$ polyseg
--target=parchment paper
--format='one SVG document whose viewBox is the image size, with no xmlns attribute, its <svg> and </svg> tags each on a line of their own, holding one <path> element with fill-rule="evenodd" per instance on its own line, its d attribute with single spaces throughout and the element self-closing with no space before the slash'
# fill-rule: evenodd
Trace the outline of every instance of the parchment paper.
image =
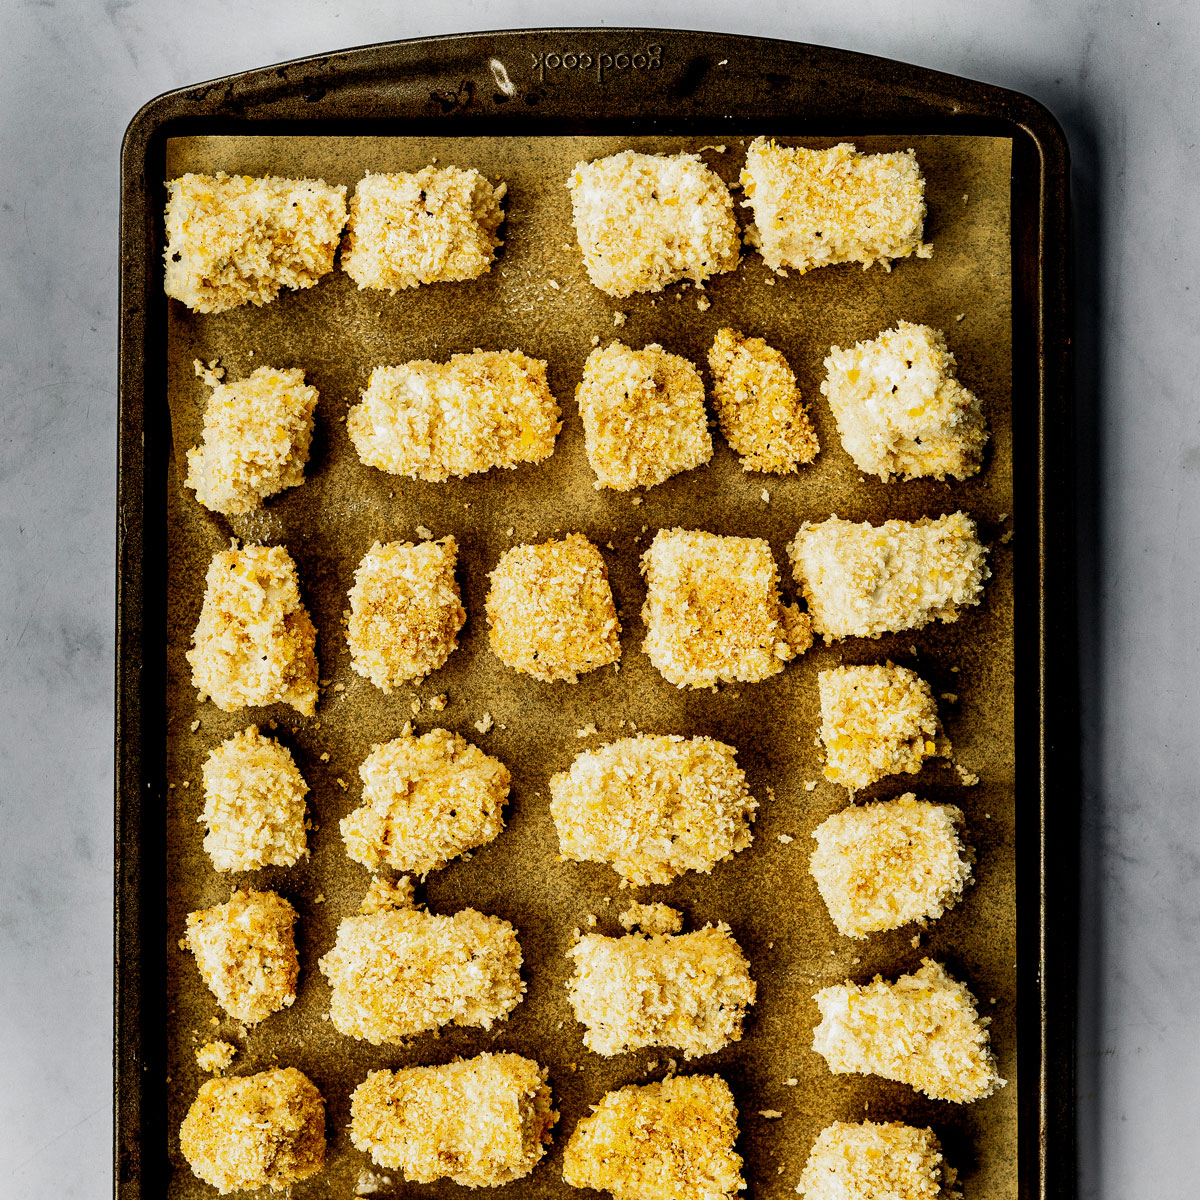
<svg viewBox="0 0 1200 1200">
<path fill-rule="evenodd" d="M 862 137 L 839 130 L 813 146 L 851 137 L 862 150 L 915 148 L 926 177 L 933 259 L 899 261 L 891 272 L 846 265 L 776 280 L 749 249 L 738 272 L 709 282 L 710 310 L 699 312 L 691 285 L 617 303 L 588 284 L 574 240 L 565 181 L 574 162 L 623 149 L 698 150 L 727 181 L 735 183 L 748 139 L 694 138 L 603 137 L 530 139 L 211 137 L 170 140 L 167 177 L 191 170 L 320 177 L 352 187 L 366 171 L 414 170 L 431 161 L 474 167 L 508 182 L 506 243 L 490 276 L 397 294 L 359 291 L 342 271 L 263 308 L 199 316 L 170 301 L 166 338 L 175 459 L 198 441 L 206 393 L 191 361 L 217 359 L 234 380 L 262 365 L 303 368 L 321 396 L 306 483 L 271 500 L 260 515 L 231 521 L 207 513 L 174 472 L 169 484 L 168 873 L 169 1146 L 173 1198 L 212 1196 L 179 1155 L 178 1127 L 202 1080 L 193 1049 L 218 1035 L 238 1044 L 237 1074 L 292 1064 L 310 1075 L 328 1101 L 327 1169 L 294 1189 L 296 1198 L 350 1197 L 369 1160 L 349 1143 L 349 1094 L 371 1068 L 437 1063 L 490 1048 L 518 1051 L 548 1066 L 560 1120 L 547 1158 L 505 1194 L 530 1198 L 576 1195 L 561 1179 L 562 1150 L 579 1117 L 610 1088 L 665 1077 L 670 1049 L 603 1058 L 585 1050 L 564 989 L 573 934 L 594 913 L 599 933 L 621 934 L 616 917 L 635 895 L 683 908 L 690 928 L 727 920 L 747 955 L 760 990 L 740 1043 L 678 1069 L 723 1074 L 736 1096 L 749 1196 L 791 1196 L 815 1134 L 833 1120 L 896 1119 L 934 1127 L 971 1200 L 1017 1196 L 1012 559 L 1000 538 L 1012 509 L 1009 140 L 974 137 Z M 357 768 L 371 744 L 395 737 L 409 719 L 418 733 L 443 725 L 504 760 L 514 775 L 506 829 L 494 843 L 432 875 L 417 895 L 442 914 L 470 905 L 513 921 L 520 933 L 528 994 L 493 1032 L 451 1027 L 402 1047 L 375 1047 L 338 1035 L 327 1020 L 329 988 L 316 968 L 342 917 L 355 913 L 370 876 L 345 856 L 337 821 L 361 801 Z M 981 606 L 948 627 L 816 647 L 769 682 L 693 692 L 667 685 L 642 652 L 640 555 L 659 528 L 678 525 L 770 539 L 790 599 L 795 593 L 784 547 L 803 519 L 917 517 L 963 509 L 979 522 L 994 572 Z M 806 867 L 815 825 L 847 803 L 846 791 L 820 778 L 816 672 L 837 663 L 881 662 L 890 657 L 930 679 L 941 712 L 958 760 L 982 779 L 968 788 L 945 763 L 881 782 L 859 799 L 916 794 L 961 805 L 979 863 L 964 902 L 924 932 L 911 927 L 858 942 L 837 936 Z M 817 423 L 822 449 L 815 464 L 785 478 L 746 473 L 718 434 L 713 462 L 635 497 L 594 489 L 573 394 L 594 334 L 638 347 L 655 340 L 702 366 L 716 330 L 728 323 L 785 351 Z M 691 873 L 670 886 L 623 890 L 609 867 L 559 862 L 546 781 L 584 749 L 639 730 L 713 735 L 735 745 L 760 807 L 753 846 L 705 876 Z M 342 424 L 374 366 L 477 348 L 516 348 L 545 359 L 565 420 L 555 454 L 544 464 L 438 484 L 400 480 L 360 464 Z M 828 346 L 873 336 L 902 318 L 945 329 L 963 382 L 982 397 L 993 437 L 982 473 L 964 484 L 864 480 L 842 449 L 819 387 Z M 811 1046 L 818 987 L 914 970 L 926 954 L 942 961 L 977 994 L 1009 1087 L 972 1106 L 937 1102 L 877 1077 L 833 1076 Z M 207 562 L 232 536 L 286 545 L 298 564 L 303 594 L 318 629 L 320 679 L 330 681 L 313 720 L 280 706 L 229 714 L 197 701 L 184 655 L 199 614 Z M 507 546 L 577 529 L 603 547 L 623 625 L 621 663 L 567 684 L 544 684 L 514 673 L 489 653 L 483 611 L 488 572 Z M 448 664 L 421 684 L 386 696 L 350 670 L 341 619 L 354 569 L 373 540 L 414 539 L 417 525 L 457 537 L 467 625 Z M 203 853 L 201 766 L 210 749 L 252 721 L 283 738 L 310 786 L 311 859 L 296 866 L 222 877 Z M 233 885 L 277 889 L 298 907 L 301 974 L 298 1002 L 242 1036 L 201 982 L 192 958 L 177 948 L 187 912 L 227 900 Z M 411 1185 L 393 1171 L 389 1195 L 462 1196 L 456 1184 Z M 411 711 L 414 699 L 447 693 L 445 712 Z M 486 711 L 496 724 L 484 735 L 473 727 Z"/>
</svg>

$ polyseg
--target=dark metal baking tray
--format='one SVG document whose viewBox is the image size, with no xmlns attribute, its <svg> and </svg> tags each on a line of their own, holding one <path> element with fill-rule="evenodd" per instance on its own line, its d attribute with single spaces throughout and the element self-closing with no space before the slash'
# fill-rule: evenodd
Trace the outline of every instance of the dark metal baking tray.
<svg viewBox="0 0 1200 1200">
<path fill-rule="evenodd" d="M 364 48 L 253 71 L 164 95 L 142 109 L 128 128 L 122 158 L 116 854 L 115 1189 L 121 1198 L 165 1196 L 169 1171 L 166 1111 L 166 595 L 168 528 L 164 499 L 172 447 L 166 391 L 166 301 L 161 288 L 163 180 L 167 138 L 192 135 L 658 135 L 774 133 L 791 136 L 968 134 L 1012 139 L 1011 211 L 1014 524 L 1016 789 L 1018 1126 L 1020 1196 L 1071 1196 L 1074 1188 L 1073 1050 L 1077 808 L 1074 637 L 1068 164 L 1065 141 L 1051 114 L 1026 96 L 890 61 L 814 46 L 713 34 L 608 29 L 513 32 L 421 40 Z"/>
</svg>

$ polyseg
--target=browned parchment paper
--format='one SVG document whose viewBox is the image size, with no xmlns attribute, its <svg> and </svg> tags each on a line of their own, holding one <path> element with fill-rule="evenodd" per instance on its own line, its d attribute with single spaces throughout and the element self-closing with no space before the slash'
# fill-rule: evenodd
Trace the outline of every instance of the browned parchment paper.
<svg viewBox="0 0 1200 1200">
<path fill-rule="evenodd" d="M 202 1080 L 192 1051 L 218 1034 L 238 1044 L 237 1073 L 293 1064 L 311 1076 L 328 1101 L 327 1170 L 294 1190 L 296 1198 L 349 1198 L 368 1160 L 348 1140 L 349 1094 L 369 1071 L 509 1048 L 547 1065 L 561 1119 L 548 1157 L 508 1195 L 553 1198 L 576 1194 L 561 1181 L 562 1149 L 577 1120 L 607 1089 L 664 1077 L 670 1050 L 602 1058 L 584 1049 L 563 988 L 573 931 L 595 913 L 598 932 L 621 933 L 616 917 L 634 895 L 682 907 L 691 928 L 725 919 L 746 951 L 760 990 L 742 1042 L 679 1069 L 721 1072 L 736 1095 L 749 1194 L 760 1200 L 791 1195 L 814 1136 L 832 1120 L 897 1119 L 934 1127 L 973 1200 L 1016 1196 L 1015 928 L 1012 560 L 1000 538 L 1012 509 L 1009 140 L 974 137 L 860 137 L 835 129 L 866 151 L 914 147 L 926 176 L 932 261 L 899 261 L 890 273 L 848 265 L 776 280 L 750 250 L 738 271 L 709 283 L 710 310 L 699 312 L 691 285 L 615 303 L 589 285 L 574 243 L 565 181 L 574 162 L 623 149 L 696 150 L 729 182 L 736 181 L 747 139 L 617 137 L 551 138 L 203 137 L 168 142 L 168 177 L 190 170 L 319 177 L 352 186 L 367 171 L 414 170 L 436 158 L 508 181 L 506 244 L 489 277 L 391 295 L 358 290 L 340 269 L 313 288 L 262 308 L 195 316 L 171 301 L 166 331 L 175 462 L 197 441 L 207 392 L 191 362 L 218 358 L 233 380 L 261 365 L 303 368 L 321 396 L 307 481 L 251 518 L 228 520 L 207 514 L 174 473 L 169 487 L 168 872 L 169 1148 L 173 1198 L 212 1196 L 179 1156 L 177 1129 Z M 432 875 L 418 893 L 438 913 L 470 905 L 513 921 L 520 933 L 529 992 L 510 1018 L 490 1032 L 453 1028 L 402 1047 L 373 1047 L 338 1035 L 326 1019 L 329 991 L 315 964 L 368 886 L 368 871 L 346 859 L 337 821 L 360 802 L 357 768 L 372 743 L 395 737 L 410 718 L 418 732 L 447 726 L 503 760 L 514 774 L 506 829 L 494 843 Z M 817 647 L 769 682 L 695 692 L 671 688 L 642 654 L 640 556 L 658 528 L 679 525 L 770 539 L 789 598 L 794 592 L 784 547 L 803 519 L 918 517 L 964 509 L 979 522 L 994 572 L 981 606 L 950 627 Z M 913 940 L 914 927 L 856 942 L 837 936 L 807 870 L 813 828 L 848 798 L 821 777 L 816 747 L 818 669 L 888 659 L 916 667 L 947 700 L 938 702 L 958 760 L 982 777 L 971 789 L 944 763 L 880 783 L 861 798 L 891 797 L 907 790 L 962 806 L 979 864 L 964 903 Z M 716 329 L 727 323 L 764 338 L 787 354 L 817 422 L 822 448 L 816 463 L 787 478 L 745 473 L 719 435 L 713 462 L 635 497 L 594 490 L 573 393 L 594 334 L 639 346 L 655 340 L 702 366 Z M 761 806 L 753 846 L 707 876 L 692 874 L 669 886 L 622 890 L 610 868 L 561 862 L 548 806 L 547 778 L 584 749 L 629 733 L 638 730 L 711 735 L 733 743 Z M 544 464 L 441 484 L 409 482 L 360 465 L 342 422 L 374 366 L 477 348 L 518 348 L 545 359 L 565 420 L 556 453 Z M 863 480 L 841 447 L 819 388 L 827 347 L 873 336 L 902 317 L 945 329 L 964 383 L 982 395 L 993 438 L 982 474 L 964 484 Z M 906 1087 L 875 1078 L 833 1076 L 810 1046 L 819 986 L 911 971 L 928 953 L 970 984 L 991 1026 L 1007 1089 L 969 1107 L 927 1100 Z M 312 720 L 280 706 L 228 715 L 197 701 L 184 657 L 198 617 L 207 562 L 232 536 L 287 545 L 317 628 L 321 679 L 331 681 Z M 488 573 L 505 547 L 577 529 L 604 548 L 623 625 L 621 664 L 569 684 L 542 684 L 511 671 L 488 652 L 483 606 Z M 341 619 L 356 564 L 374 539 L 415 539 L 417 525 L 457 536 L 467 625 L 449 664 L 420 685 L 385 696 L 350 670 Z M 310 785 L 311 859 L 294 867 L 221 877 L 203 852 L 201 765 L 211 748 L 250 722 L 273 723 Z M 189 911 L 226 900 L 233 885 L 276 888 L 298 907 L 302 974 L 297 1004 L 240 1036 L 176 944 Z M 460 1196 L 456 1184 L 411 1185 L 393 1173 L 392 1195 Z M 413 700 L 448 693 L 446 711 L 411 713 Z M 486 711 L 496 723 L 486 735 L 473 728 Z"/>
</svg>

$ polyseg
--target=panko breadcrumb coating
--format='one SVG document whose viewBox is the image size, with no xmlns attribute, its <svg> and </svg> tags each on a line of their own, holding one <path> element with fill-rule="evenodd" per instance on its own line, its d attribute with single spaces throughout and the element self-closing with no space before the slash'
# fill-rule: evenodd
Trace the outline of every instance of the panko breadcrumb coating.
<svg viewBox="0 0 1200 1200">
<path fill-rule="evenodd" d="M 195 1053 L 195 1059 L 198 1067 L 203 1071 L 210 1074 L 221 1074 L 230 1066 L 237 1053 L 237 1047 L 226 1041 L 219 1040 L 206 1043 L 198 1048 Z"/>
<path fill-rule="evenodd" d="M 891 260 L 911 256 L 930 258 L 934 248 L 922 242 L 925 215 L 924 182 L 913 151 L 862 155 L 848 142 L 823 150 L 781 146 L 760 136 L 749 146 L 741 177 L 747 206 L 754 211 L 754 223 L 747 232 L 747 243 L 758 246 L 766 265 L 777 273 L 792 267 L 802 274 L 813 268 L 848 262 L 861 263 L 865 269 L 877 261 L 888 271 Z"/>
<path fill-rule="evenodd" d="M 879 637 L 882 633 L 921 629 L 935 619 L 948 623 L 958 620 L 964 607 L 980 603 L 984 583 L 990 576 L 985 549 L 978 540 L 975 523 L 963 512 L 937 518 L 923 517 L 916 521 L 890 520 L 878 526 L 841 520 L 835 515 L 821 523 L 805 522 L 787 548 L 795 580 L 803 591 L 814 630 L 828 642 L 843 637 Z"/>
<path fill-rule="evenodd" d="M 294 938 L 295 910 L 289 902 L 272 891 L 236 890 L 228 903 L 188 914 L 185 947 L 193 953 L 202 978 L 226 1013 L 245 1024 L 255 1024 L 295 1002 L 299 967 Z"/>
<path fill-rule="evenodd" d="M 931 1130 L 894 1122 L 853 1124 L 838 1121 L 823 1129 L 815 1141 L 796 1189 L 805 1200 L 963 1200 L 956 1186 L 957 1172 L 945 1162 L 938 1139 Z"/>
<path fill-rule="evenodd" d="M 921 477 L 964 479 L 979 472 L 988 436 L 980 400 L 956 379 L 954 358 L 941 331 L 900 320 L 896 327 L 847 349 L 833 345 L 824 362 L 827 376 L 820 385 L 836 420 L 842 445 L 860 470 L 888 482 L 893 475 L 905 480 Z"/>
<path fill-rule="evenodd" d="M 550 539 L 542 544 L 514 546 L 504 553 L 491 573 L 486 605 L 491 650 L 511 668 L 546 682 L 577 682 L 578 675 L 620 661 L 620 625 L 613 600 L 607 569 L 600 551 L 584 536 L 573 532 L 561 540 Z"/>
<path fill-rule="evenodd" d="M 424 284 L 474 279 L 490 271 L 496 248 L 502 243 L 496 232 L 504 219 L 500 204 L 508 189 L 503 182 L 494 186 L 475 169 L 428 166 L 414 173 L 368 174 L 358 182 L 351 200 L 340 266 L 362 288 L 383 289 L 391 292 Z"/>
<path fill-rule="evenodd" d="M 735 270 L 740 258 L 740 239 L 730 194 L 722 179 L 694 154 L 654 155 L 626 151 L 587 163 L 577 163 L 566 186 L 571 191 L 574 228 L 591 283 L 613 297 L 624 298 L 638 292 L 656 292 L 681 279 L 690 279 L 698 286 L 711 275 Z"/>
<path fill-rule="evenodd" d="M 927 758 L 949 756 L 951 745 L 943 732 L 929 684 L 910 669 L 889 663 L 882 665 L 844 666 L 817 673 L 822 719 L 819 736 L 826 753 L 824 777 L 855 792 L 890 774 L 918 774 Z"/>
<path fill-rule="evenodd" d="M 384 866 L 424 876 L 467 851 L 492 841 L 503 829 L 502 809 L 509 792 L 510 774 L 505 765 L 447 729 L 435 729 L 417 738 L 409 732 L 382 745 L 374 745 L 358 771 L 364 784 L 363 805 L 341 820 L 340 827 L 349 857 L 375 871 Z"/>
<path fill-rule="evenodd" d="M 759 338 L 747 338 L 732 328 L 720 328 L 707 357 L 714 378 L 713 399 L 721 430 L 745 470 L 781 474 L 795 471 L 797 465 L 811 463 L 819 451 L 819 441 L 797 387 L 795 376 L 782 353 Z"/>
<path fill-rule="evenodd" d="M 669 883 L 688 869 L 709 873 L 713 866 L 752 844 L 751 824 L 758 806 L 736 761 L 736 748 L 710 738 L 639 734 L 578 754 L 568 772 L 556 774 L 550 779 L 551 811 L 564 857 L 577 861 L 606 862 L 634 885 Z"/>
<path fill-rule="evenodd" d="M 547 382 L 547 363 L 516 351 L 477 351 L 453 355 L 446 364 L 425 360 L 374 368 L 360 403 L 350 408 L 345 426 L 362 463 L 395 475 L 436 482 L 486 471 L 542 461 L 553 453 L 562 414 Z"/>
<path fill-rule="evenodd" d="M 257 509 L 265 499 L 302 483 L 311 443 L 318 390 L 305 384 L 303 369 L 282 369 L 263 366 L 244 379 L 214 386 L 205 409 L 201 445 L 188 449 L 186 486 L 196 491 L 197 499 L 209 510 L 227 515 L 242 515 Z"/>
<path fill-rule="evenodd" d="M 850 981 L 821 989 L 814 997 L 823 1018 L 814 1031 L 813 1049 L 825 1058 L 834 1074 L 872 1074 L 911 1086 L 931 1098 L 965 1104 L 988 1096 L 1007 1082 L 998 1076 L 987 1029 L 991 1019 L 978 1017 L 974 995 L 935 961 L 925 958 L 919 971 L 888 984 L 878 974 L 872 983 L 859 986 Z"/>
<path fill-rule="evenodd" d="M 620 914 L 619 921 L 622 927 L 628 931 L 639 928 L 646 934 L 675 934 L 681 932 L 683 924 L 683 916 L 680 911 L 660 902 L 642 903 L 634 901 Z"/>
<path fill-rule="evenodd" d="M 356 1148 L 370 1153 L 376 1166 L 400 1169 L 406 1181 L 425 1184 L 445 1177 L 469 1188 L 499 1186 L 528 1175 L 544 1155 L 559 1114 L 553 1110 L 547 1070 L 532 1060 L 513 1053 L 487 1053 L 442 1065 L 372 1071 L 351 1097 L 351 1139 Z"/>
<path fill-rule="evenodd" d="M 734 1149 L 738 1135 L 737 1110 L 728 1085 L 717 1075 L 679 1076 L 642 1086 L 632 1085 L 606 1094 L 590 1115 L 581 1119 L 570 1137 L 564 1157 L 563 1179 L 571 1186 L 609 1191 L 615 1200 L 731 1200 L 747 1186 L 740 1172 L 743 1160 Z"/>
<path fill-rule="evenodd" d="M 325 1163 L 325 1104 L 320 1092 L 302 1072 L 291 1067 L 266 1071 L 250 1076 L 211 1079 L 202 1085 L 180 1128 L 181 1151 L 197 1177 L 224 1193 L 267 1186 L 278 1192 L 317 1173 Z"/>
<path fill-rule="evenodd" d="M 203 845 L 217 871 L 247 871 L 269 866 L 291 866 L 308 854 L 305 823 L 305 796 L 309 790 L 288 749 L 273 738 L 264 737 L 252 724 L 210 751 L 203 768 L 204 808 L 200 821 L 208 828 Z"/>
<path fill-rule="evenodd" d="M 403 887 L 390 893 L 372 887 L 361 914 L 341 920 L 334 946 L 317 964 L 332 986 L 330 1017 L 338 1032 L 376 1044 L 401 1044 L 414 1035 L 435 1030 L 448 1023 L 489 1029 L 518 1004 L 526 987 L 520 976 L 522 957 L 515 930 L 508 921 L 467 908 L 451 916 L 435 915 L 411 906 L 411 890 Z"/>
<path fill-rule="evenodd" d="M 300 599 L 296 566 L 286 548 L 251 545 L 214 554 L 206 576 L 206 588 L 200 617 L 187 658 L 201 702 L 210 697 L 221 711 L 232 712 L 243 707 L 287 703 L 305 716 L 313 716 L 318 696 L 318 679 L 315 653 L 316 631 Z"/>
<path fill-rule="evenodd" d="M 457 636 L 467 619 L 455 574 L 457 543 L 451 535 L 438 541 L 374 543 L 361 560 L 349 593 L 350 613 L 346 630 L 352 668 L 387 693 L 400 684 L 422 678 L 443 666 L 458 644 Z"/>
<path fill-rule="evenodd" d="M 218 313 L 249 303 L 260 306 L 276 299 L 281 289 L 309 289 L 334 268 L 334 258 L 347 216 L 345 186 L 329 186 L 322 180 L 250 177 L 219 172 L 214 176 L 189 173 L 169 182 L 166 212 L 165 293 L 197 313 Z"/>
<path fill-rule="evenodd" d="M 649 590 L 641 613 L 648 632 L 643 647 L 654 665 L 672 685 L 709 688 L 721 681 L 758 682 L 782 671 L 786 663 L 812 646 L 809 618 L 794 605 L 786 606 L 780 602 L 778 572 L 769 543 L 762 539 L 716 535 L 706 532 L 677 528 L 658 532 L 640 564 Z"/>
<path fill-rule="evenodd" d="M 651 344 L 639 351 L 617 341 L 589 353 L 576 394 L 584 427 L 587 456 L 597 478 L 597 485 L 622 491 L 657 485 L 674 475 L 707 463 L 712 455 L 712 442 L 708 427 L 703 382 L 696 368 L 686 359 L 663 350 L 659 344 Z"/>
<path fill-rule="evenodd" d="M 915 921 L 923 925 L 955 905 L 972 877 L 973 850 L 961 841 L 962 811 L 955 806 L 920 801 L 910 792 L 896 799 L 848 808 L 825 819 L 811 835 L 818 843 L 810 858 L 810 870 L 837 930 L 846 937 L 865 938 L 869 933 L 893 929 Z"/>
<path fill-rule="evenodd" d="M 586 933 L 568 953 L 575 970 L 566 987 L 577 1020 L 585 1026 L 584 1045 L 606 1057 L 651 1046 L 679 1048 L 687 1059 L 713 1053 L 740 1039 L 746 1008 L 755 1002 L 756 985 L 749 975 L 749 965 L 728 926 L 723 923 L 686 934 L 630 934 L 618 938 Z"/>
</svg>

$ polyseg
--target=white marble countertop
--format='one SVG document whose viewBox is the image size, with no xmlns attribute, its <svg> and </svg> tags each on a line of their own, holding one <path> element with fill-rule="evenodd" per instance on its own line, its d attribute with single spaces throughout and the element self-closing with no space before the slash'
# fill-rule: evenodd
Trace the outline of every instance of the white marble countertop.
<svg viewBox="0 0 1200 1200">
<path fill-rule="evenodd" d="M 1080 1068 L 1081 1197 L 1115 1200 L 1194 1198 L 1200 1064 L 1200 798 L 1195 765 L 1200 715 L 1200 398 L 1193 352 L 1200 321 L 1196 184 L 1200 7 L 1189 0 L 980 4 L 949 0 L 766 0 L 752 7 L 704 0 L 557 5 L 539 0 L 471 0 L 400 7 L 371 0 L 173 0 L 11 0 L 0 7 L 0 761 L 0 1168 L 4 1195 L 95 1200 L 110 1194 L 111 1079 L 112 703 L 118 150 L 125 125 L 142 102 L 165 90 L 250 67 L 357 44 L 454 31 L 563 24 L 662 25 L 792 38 L 884 55 L 1029 92 L 1056 112 L 1071 140 L 1079 243 L 1083 538 L 1081 621 L 1085 719 Z"/>
</svg>

